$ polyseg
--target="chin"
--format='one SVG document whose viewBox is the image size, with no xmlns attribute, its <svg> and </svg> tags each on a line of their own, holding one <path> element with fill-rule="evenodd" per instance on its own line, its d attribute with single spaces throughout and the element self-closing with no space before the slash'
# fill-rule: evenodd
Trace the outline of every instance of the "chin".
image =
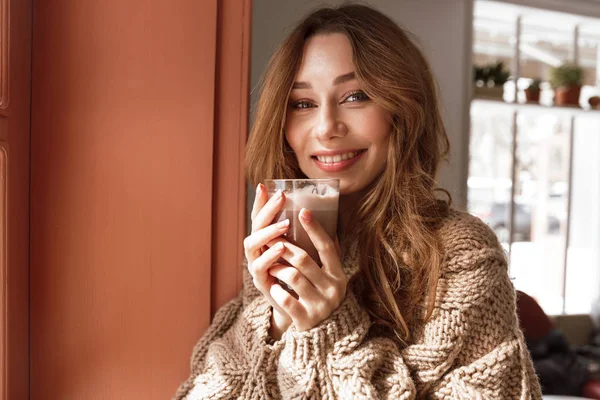
<svg viewBox="0 0 600 400">
<path fill-rule="evenodd" d="M 341 179 L 340 184 L 340 195 L 348 195 L 359 192 L 364 188 L 364 185 L 362 185 L 358 182 L 345 179 Z"/>
</svg>

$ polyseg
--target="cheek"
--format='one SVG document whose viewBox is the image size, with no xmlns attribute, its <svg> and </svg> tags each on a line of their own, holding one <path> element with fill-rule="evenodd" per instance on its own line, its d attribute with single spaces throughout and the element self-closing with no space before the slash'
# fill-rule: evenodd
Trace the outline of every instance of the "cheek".
<svg viewBox="0 0 600 400">
<path fill-rule="evenodd" d="M 391 114 L 389 113 L 380 106 L 373 103 L 359 114 L 357 114 L 353 122 L 356 125 L 357 131 L 361 132 L 366 135 L 370 136 L 373 142 L 388 135 L 391 130 Z"/>
<path fill-rule="evenodd" d="M 372 174 L 378 175 L 385 170 L 387 163 L 388 159 L 389 145 L 389 141 L 386 136 L 385 138 L 382 136 L 376 145 L 376 150 L 373 154 L 371 161 L 371 165 L 370 169 Z"/>
<path fill-rule="evenodd" d="M 286 121 L 284 125 L 285 138 L 287 142 L 292 148 L 296 152 L 296 147 L 299 143 L 298 136 L 298 130 L 297 123 L 291 115 L 287 113 L 286 117 Z"/>
<path fill-rule="evenodd" d="M 299 144 L 299 142 L 296 135 L 294 135 L 294 131 L 290 132 L 286 125 L 285 138 L 285 139 L 289 145 L 296 154 L 299 149 L 297 147 Z"/>
<path fill-rule="evenodd" d="M 392 133 L 392 126 L 388 114 L 382 110 L 378 110 L 370 117 L 371 124 L 367 127 L 370 141 L 376 149 L 373 160 L 373 173 L 378 174 L 384 170 L 387 162 L 390 143 L 390 137 Z"/>
<path fill-rule="evenodd" d="M 285 137 L 288 143 L 296 155 L 297 156 L 304 152 L 307 142 L 310 122 L 305 118 L 298 118 L 298 116 L 289 114 L 286 116 L 285 131 Z"/>
<path fill-rule="evenodd" d="M 297 135 L 299 133 L 292 129 L 291 132 L 288 129 L 286 124 L 286 129 L 285 138 L 289 146 L 294 153 L 301 167 L 304 160 L 300 156 L 303 152 L 303 145 L 306 141 L 302 139 L 301 135 Z"/>
<path fill-rule="evenodd" d="M 365 126 L 365 131 L 368 135 L 371 142 L 378 147 L 378 153 L 383 152 L 387 155 L 387 150 L 389 145 L 391 132 L 392 132 L 392 126 L 388 115 L 382 110 L 378 110 L 378 112 L 374 112 L 372 116 L 368 120 L 369 124 Z"/>
</svg>

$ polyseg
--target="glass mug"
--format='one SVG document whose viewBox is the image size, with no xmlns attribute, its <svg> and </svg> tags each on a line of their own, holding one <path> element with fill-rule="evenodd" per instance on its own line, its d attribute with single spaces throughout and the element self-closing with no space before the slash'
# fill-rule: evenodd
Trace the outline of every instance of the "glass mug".
<svg viewBox="0 0 600 400">
<path fill-rule="evenodd" d="M 317 220 L 331 238 L 335 240 L 337 233 L 338 210 L 339 204 L 339 179 L 281 179 L 265 180 L 264 184 L 267 190 L 269 199 L 278 192 L 282 191 L 286 197 L 285 203 L 281 211 L 275 217 L 272 224 L 289 218 L 290 224 L 288 230 L 284 236 L 289 242 L 303 249 L 320 267 L 322 264 L 318 252 L 299 220 L 299 213 L 302 208 L 309 210 L 313 215 L 313 219 Z M 283 288 L 295 295 L 290 287 L 280 280 L 279 282 Z M 283 260 L 279 260 L 283 264 L 289 264 Z"/>
</svg>

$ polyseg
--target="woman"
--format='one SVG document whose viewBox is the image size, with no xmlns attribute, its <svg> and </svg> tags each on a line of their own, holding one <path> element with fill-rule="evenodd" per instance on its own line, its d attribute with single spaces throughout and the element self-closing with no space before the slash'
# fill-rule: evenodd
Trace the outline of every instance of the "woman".
<svg viewBox="0 0 600 400">
<path fill-rule="evenodd" d="M 450 209 L 449 202 L 436 198 L 435 178 L 440 161 L 448 152 L 448 141 L 440 115 L 434 81 L 425 58 L 403 30 L 382 14 L 362 5 L 346 5 L 338 8 L 318 10 L 302 20 L 270 60 L 247 149 L 247 174 L 254 185 L 270 178 L 339 178 L 341 190 L 338 241 L 331 240 L 307 210 L 301 211 L 300 220 L 319 252 L 324 267 L 320 268 L 304 251 L 283 239 L 287 224 L 270 224 L 284 202 L 284 196 L 267 197 L 264 186 L 258 185 L 252 213 L 252 232 L 244 242 L 247 263 L 243 293 L 219 310 L 210 328 L 194 348 L 191 375 L 178 391 L 174 399 L 237 398 L 242 399 L 277 398 L 412 399 L 417 398 L 488 399 L 541 399 L 539 386 L 515 315 L 515 292 L 507 274 L 507 264 L 502 250 L 492 231 L 477 218 Z M 277 278 L 285 282 L 298 294 L 295 298 L 277 283 Z M 289 265 L 276 263 L 282 257 Z"/>
</svg>

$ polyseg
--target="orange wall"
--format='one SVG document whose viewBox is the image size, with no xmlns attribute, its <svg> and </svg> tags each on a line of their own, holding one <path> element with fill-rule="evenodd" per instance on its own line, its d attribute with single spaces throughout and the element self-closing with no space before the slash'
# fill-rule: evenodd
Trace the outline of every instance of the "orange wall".
<svg viewBox="0 0 600 400">
<path fill-rule="evenodd" d="M 5 229 L 0 235 L 6 241 L 0 245 L 0 400 L 19 400 L 28 398 L 29 352 L 29 313 L 29 216 L 30 132 L 31 30 L 32 0 L 9 1 L 0 0 L 2 10 L 8 12 L 5 16 L 0 12 L 0 18 L 7 17 L 0 22 L 1 47 L 7 46 L 7 58 L 3 53 L 0 57 L 2 66 L 7 68 L 1 79 L 8 78 L 4 83 L 8 83 L 4 99 L 8 99 L 7 107 L 3 108 L 5 101 L 0 107 L 0 146 L 7 156 L 7 166 L 5 178 L 5 192 L 0 191 L 0 196 L 6 196 L 5 210 L 0 210 L 0 230 Z"/>
<path fill-rule="evenodd" d="M 236 296 L 241 289 L 242 275 L 241 262 L 244 258 L 243 241 L 246 235 L 246 183 L 244 177 L 244 151 L 248 128 L 249 91 L 250 67 L 251 18 L 252 0 L 225 0 L 219 2 L 217 37 L 217 57 L 215 130 L 213 188 L 213 227 L 212 292 L 211 315 L 228 300 Z"/>
<path fill-rule="evenodd" d="M 31 160 L 31 370 L 30 383 L 32 400 L 74 398 L 97 399 L 168 399 L 187 374 L 192 347 L 209 323 L 211 306 L 211 274 L 214 118 L 217 41 L 217 0 L 175 0 L 167 2 L 109 0 L 89 2 L 66 0 L 34 3 L 33 33 Z"/>
</svg>

